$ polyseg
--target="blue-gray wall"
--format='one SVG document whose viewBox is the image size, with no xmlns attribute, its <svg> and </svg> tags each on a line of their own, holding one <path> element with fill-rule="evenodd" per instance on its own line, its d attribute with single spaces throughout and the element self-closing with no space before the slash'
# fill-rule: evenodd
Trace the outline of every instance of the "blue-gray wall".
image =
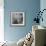
<svg viewBox="0 0 46 46">
<path fill-rule="evenodd" d="M 4 34 L 5 38 L 4 36 L 5 40 L 10 41 L 17 41 L 21 38 L 25 36 L 30 30 L 31 32 L 32 24 L 36 24 L 33 22 L 34 17 L 38 16 L 36 14 L 36 12 L 38 12 L 40 8 L 40 0 L 4 0 Z M 26 20 L 26 25 L 22 27 L 20 27 L 10 26 L 10 11 L 24 11 L 25 13 L 26 19 L 25 22 Z"/>
</svg>

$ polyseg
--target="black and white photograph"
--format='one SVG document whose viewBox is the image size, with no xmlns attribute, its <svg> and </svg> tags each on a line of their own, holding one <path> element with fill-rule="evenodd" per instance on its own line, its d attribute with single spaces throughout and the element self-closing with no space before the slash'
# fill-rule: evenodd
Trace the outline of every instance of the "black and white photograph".
<svg viewBox="0 0 46 46">
<path fill-rule="evenodd" d="M 18 26 L 21 25 L 19 26 L 24 25 L 25 21 L 25 17 L 24 12 L 11 12 L 11 25 L 15 25 Z"/>
</svg>

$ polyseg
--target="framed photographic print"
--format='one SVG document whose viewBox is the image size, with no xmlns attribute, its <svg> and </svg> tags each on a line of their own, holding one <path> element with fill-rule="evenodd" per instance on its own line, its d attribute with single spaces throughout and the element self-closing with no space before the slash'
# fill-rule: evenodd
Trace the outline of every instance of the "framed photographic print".
<svg viewBox="0 0 46 46">
<path fill-rule="evenodd" d="M 16 26 L 21 26 L 25 25 L 25 16 L 24 12 L 11 12 L 11 25 Z"/>
</svg>

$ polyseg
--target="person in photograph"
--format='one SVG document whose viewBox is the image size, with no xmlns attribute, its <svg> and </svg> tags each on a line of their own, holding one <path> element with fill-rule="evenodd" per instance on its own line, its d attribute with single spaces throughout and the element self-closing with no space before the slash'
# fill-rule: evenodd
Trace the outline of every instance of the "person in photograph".
<svg viewBox="0 0 46 46">
<path fill-rule="evenodd" d="M 15 13 L 17 14 L 13 15 L 13 24 L 22 24 L 23 22 L 23 14 L 21 13 Z"/>
</svg>

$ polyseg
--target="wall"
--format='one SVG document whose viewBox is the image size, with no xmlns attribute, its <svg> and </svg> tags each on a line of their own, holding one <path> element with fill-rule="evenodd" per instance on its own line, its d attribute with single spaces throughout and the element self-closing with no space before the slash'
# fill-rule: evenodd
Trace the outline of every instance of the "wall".
<svg viewBox="0 0 46 46">
<path fill-rule="evenodd" d="M 17 41 L 21 38 L 25 36 L 30 30 L 31 32 L 32 26 L 32 24 L 36 24 L 33 22 L 34 17 L 38 16 L 36 15 L 36 11 L 37 13 L 40 9 L 40 0 L 4 0 L 4 36 L 5 40 L 10 41 Z M 26 19 L 25 22 L 26 20 L 26 25 L 22 27 L 10 26 L 10 11 L 24 11 L 25 13 Z"/>
<path fill-rule="evenodd" d="M 40 7 L 41 11 L 44 9 L 46 9 L 46 0 L 40 0 Z M 44 11 L 42 16 L 44 20 L 43 19 L 43 23 L 41 20 L 40 25 L 41 25 L 46 27 L 46 19 L 45 21 L 46 17 L 46 11 Z"/>
</svg>

